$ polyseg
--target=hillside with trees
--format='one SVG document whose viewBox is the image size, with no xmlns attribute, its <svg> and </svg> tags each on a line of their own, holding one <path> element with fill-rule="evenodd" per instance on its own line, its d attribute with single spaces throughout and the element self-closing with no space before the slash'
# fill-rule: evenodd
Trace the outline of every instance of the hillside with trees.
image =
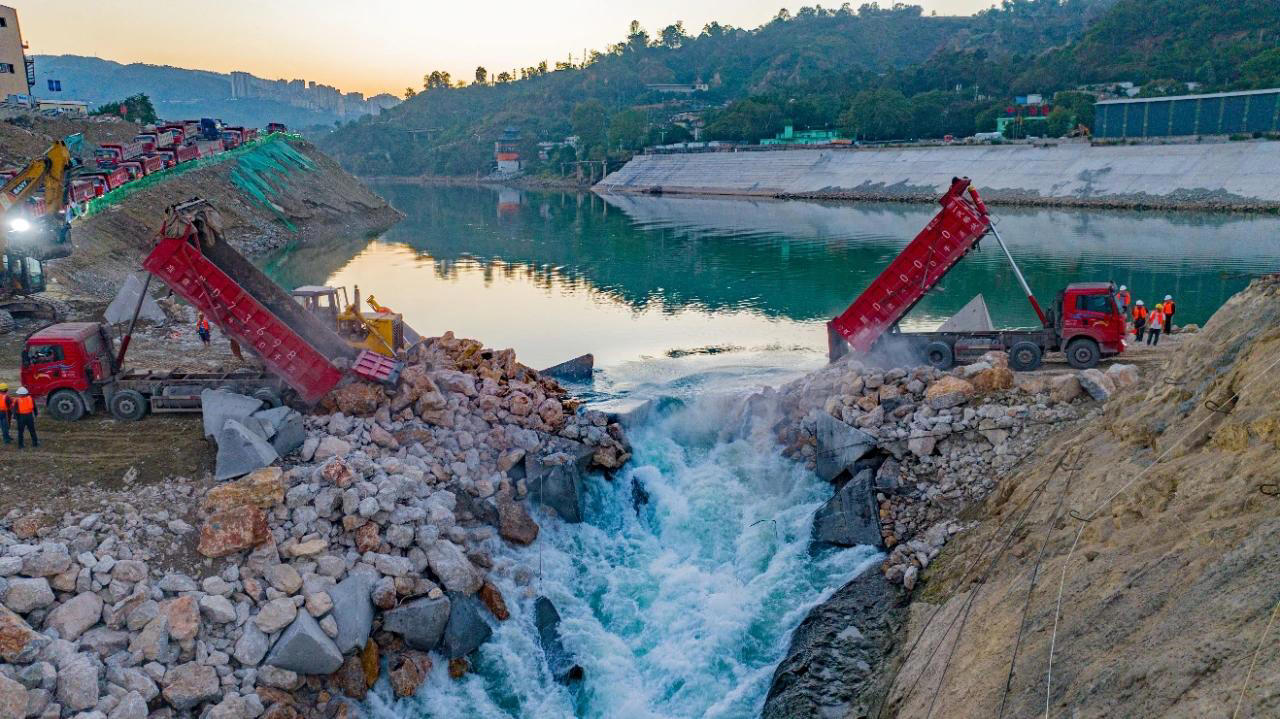
<svg viewBox="0 0 1280 719">
<path fill-rule="evenodd" d="M 584 59 L 495 72 L 478 66 L 473 80 L 459 82 L 438 71 L 424 74 L 423 89 L 409 88 L 402 106 L 345 124 L 321 143 L 353 172 L 366 175 L 477 175 L 492 170 L 493 141 L 506 126 L 519 129 L 532 172 L 572 173 L 575 161 L 622 161 L 646 145 L 690 140 L 689 116 L 703 123 L 702 139 L 755 142 L 793 124 L 799 129 L 834 128 L 865 141 L 935 138 L 995 130 L 996 119 L 1018 94 L 1041 93 L 1056 106 L 1045 129 L 1056 137 L 1092 120 L 1093 96 L 1076 90 L 1086 83 L 1136 82 L 1147 93 L 1185 92 L 1190 81 L 1203 91 L 1280 85 L 1280 5 L 1272 0 L 1243 0 L 1225 5 L 1204 0 L 1004 0 L 1002 5 L 965 18 L 927 15 L 917 6 L 804 7 L 793 13 L 783 10 L 768 23 L 751 30 L 710 23 L 695 35 L 678 23 L 650 33 L 633 21 L 624 40 Z M 576 135 L 576 147 L 558 146 L 539 162 L 535 143 L 560 140 Z M 706 84 L 693 93 L 670 93 L 651 87 L 662 83 Z"/>
</svg>

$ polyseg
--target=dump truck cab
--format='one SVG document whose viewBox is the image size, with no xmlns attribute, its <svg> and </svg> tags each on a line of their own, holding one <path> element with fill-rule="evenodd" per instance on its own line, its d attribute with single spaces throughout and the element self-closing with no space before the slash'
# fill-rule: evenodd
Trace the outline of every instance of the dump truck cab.
<svg viewBox="0 0 1280 719">
<path fill-rule="evenodd" d="M 58 419 L 83 414 L 86 408 L 93 406 L 93 385 L 107 379 L 114 373 L 113 342 L 102 324 L 88 322 L 67 322 L 53 325 L 40 330 L 28 337 L 22 351 L 21 381 L 33 397 L 45 397 L 49 413 Z"/>
<path fill-rule="evenodd" d="M 1098 358 L 1119 354 L 1125 350 L 1124 340 L 1127 330 L 1126 320 L 1115 299 L 1117 287 L 1111 282 L 1082 282 L 1070 284 L 1059 293 L 1054 309 L 1056 330 L 1059 336 L 1059 344 L 1072 366 L 1093 366 Z"/>
</svg>

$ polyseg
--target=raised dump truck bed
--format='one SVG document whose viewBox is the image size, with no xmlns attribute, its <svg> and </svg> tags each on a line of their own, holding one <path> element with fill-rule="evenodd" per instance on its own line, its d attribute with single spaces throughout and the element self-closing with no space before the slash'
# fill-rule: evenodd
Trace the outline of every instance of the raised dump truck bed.
<svg viewBox="0 0 1280 719">
<path fill-rule="evenodd" d="M 271 372 L 285 381 L 305 403 L 315 403 L 337 384 L 343 375 L 339 364 L 350 365 L 357 353 L 332 331 L 304 311 L 296 302 L 223 240 L 210 207 L 201 201 L 172 207 L 158 243 L 142 265 L 198 309 L 232 339 L 257 354 Z"/>
</svg>

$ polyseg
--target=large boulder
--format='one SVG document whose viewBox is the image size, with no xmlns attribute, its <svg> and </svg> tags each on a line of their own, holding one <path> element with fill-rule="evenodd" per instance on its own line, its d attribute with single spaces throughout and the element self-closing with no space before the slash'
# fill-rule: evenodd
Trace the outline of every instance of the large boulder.
<svg viewBox="0 0 1280 719">
<path fill-rule="evenodd" d="M 195 662 L 187 662 L 168 670 L 163 677 L 163 697 L 172 706 L 179 711 L 193 708 L 201 703 L 222 697 L 218 676 L 213 666 L 201 665 Z"/>
<path fill-rule="evenodd" d="M 498 529 L 501 537 L 511 542 L 522 545 L 529 545 L 538 537 L 539 527 L 532 518 L 524 505 L 514 498 L 514 493 L 509 484 L 504 484 L 497 494 Z"/>
<path fill-rule="evenodd" d="M 266 467 L 253 471 L 241 479 L 216 486 L 210 489 L 202 502 L 202 509 L 209 512 L 217 512 L 244 506 L 251 506 L 268 509 L 284 501 L 285 485 L 280 467 Z"/>
<path fill-rule="evenodd" d="M 0 719 L 22 719 L 27 716 L 28 703 L 29 699 L 27 690 L 22 684 L 0 674 Z"/>
<path fill-rule="evenodd" d="M 369 577 L 362 573 L 353 573 L 346 579 L 327 590 L 333 604 L 331 614 L 338 626 L 338 634 L 334 642 L 341 653 L 346 653 L 358 648 L 365 646 L 372 628 L 374 609 L 370 596 L 372 587 Z"/>
<path fill-rule="evenodd" d="M 12 663 L 28 663 L 50 640 L 34 630 L 17 614 L 5 607 L 0 606 L 0 660 Z"/>
<path fill-rule="evenodd" d="M 976 391 L 986 393 L 1010 389 L 1014 386 L 1014 373 L 1006 367 L 991 367 L 978 373 L 970 379 Z"/>
<path fill-rule="evenodd" d="M 389 665 L 388 679 L 396 696 L 403 698 L 413 696 L 428 676 L 432 666 L 431 658 L 426 654 L 416 651 L 406 651 L 397 656 Z"/>
<path fill-rule="evenodd" d="M 331 393 L 332 404 L 346 416 L 363 416 L 373 414 L 382 402 L 386 400 L 386 395 L 382 387 L 370 382 L 356 381 L 338 388 Z"/>
<path fill-rule="evenodd" d="M 1050 396 L 1052 400 L 1061 403 L 1070 403 L 1084 394 L 1084 390 L 1078 378 L 1074 375 L 1066 375 L 1053 379 L 1051 383 Z"/>
<path fill-rule="evenodd" d="M 816 414 L 816 460 L 815 471 L 820 478 L 826 481 L 832 481 L 844 473 L 876 446 L 876 441 L 871 435 L 854 428 L 824 412 Z"/>
<path fill-rule="evenodd" d="M 279 455 L 274 448 L 264 437 L 248 428 L 245 423 L 251 418 L 242 421 L 228 419 L 216 437 L 218 449 L 215 461 L 215 479 L 220 481 L 240 477 L 253 471 L 270 465 L 279 459 Z"/>
<path fill-rule="evenodd" d="M 945 375 L 925 389 L 925 401 L 932 409 L 939 410 L 957 406 L 966 402 L 975 396 L 976 391 L 972 383 L 960 378 L 949 375 Z"/>
<path fill-rule="evenodd" d="M 17 577 L 10 580 L 8 591 L 4 596 L 4 604 L 10 609 L 19 613 L 25 614 L 35 609 L 46 607 L 54 602 L 55 597 L 47 579 L 41 577 L 33 578 Z"/>
<path fill-rule="evenodd" d="M 874 476 L 870 469 L 865 469 L 841 487 L 815 514 L 812 531 L 813 544 L 847 547 L 862 545 L 880 546 L 881 538 L 878 508 L 875 501 Z"/>
<path fill-rule="evenodd" d="M 270 536 L 266 514 L 261 509 L 254 507 L 241 507 L 214 513 L 207 519 L 201 529 L 197 550 L 206 557 L 216 558 L 225 556 L 254 547 L 266 541 Z"/>
<path fill-rule="evenodd" d="M 1097 368 L 1082 370 L 1077 376 L 1081 387 L 1096 401 L 1105 402 L 1116 391 L 1116 386 L 1110 377 Z"/>
<path fill-rule="evenodd" d="M 281 635 L 266 658 L 265 664 L 303 674 L 320 674 L 327 675 L 337 671 L 343 662 L 343 654 L 310 614 L 306 611 L 297 613 L 297 617 Z"/>
<path fill-rule="evenodd" d="M 204 433 L 206 437 L 216 437 L 222 430 L 227 420 L 244 421 L 263 406 L 261 400 L 225 390 L 214 390 L 206 389 L 201 392 L 201 405 Z"/>
<path fill-rule="evenodd" d="M 445 596 L 436 599 L 426 598 L 417 599 L 402 605 L 384 614 L 383 628 L 388 631 L 400 634 L 408 647 L 424 651 L 434 649 L 441 642 L 451 611 L 451 600 Z"/>
<path fill-rule="evenodd" d="M 1105 374 L 1110 378 L 1117 389 L 1122 388 L 1137 383 L 1140 377 L 1137 365 L 1116 363 L 1109 366 Z"/>
<path fill-rule="evenodd" d="M 587 446 L 575 443 L 571 446 L 572 452 L 557 452 L 541 457 L 530 454 L 525 457 L 525 477 L 533 503 L 553 509 L 565 522 L 580 523 L 583 519 L 583 490 L 584 474 L 593 456 L 593 450 Z"/>
<path fill-rule="evenodd" d="M 94 592 L 84 592 L 65 602 L 49 613 L 46 622 L 46 627 L 58 630 L 60 637 L 69 641 L 74 641 L 85 631 L 98 622 L 102 616 L 103 600 Z"/>
<path fill-rule="evenodd" d="M 99 700 L 99 685 L 101 664 L 89 654 L 81 653 L 72 655 L 60 663 L 58 670 L 57 685 L 57 697 L 63 708 L 73 711 L 83 711 L 96 706 Z"/>
<path fill-rule="evenodd" d="M 482 577 L 460 547 L 449 540 L 439 539 L 427 548 L 426 555 L 430 569 L 448 591 L 469 595 L 474 594 L 481 586 L 483 581 Z"/>
<path fill-rule="evenodd" d="M 448 619 L 441 642 L 441 650 L 447 659 L 461 658 L 471 653 L 489 639 L 493 631 L 479 612 L 477 599 L 455 592 L 450 592 L 448 596 L 450 604 Z"/>
</svg>

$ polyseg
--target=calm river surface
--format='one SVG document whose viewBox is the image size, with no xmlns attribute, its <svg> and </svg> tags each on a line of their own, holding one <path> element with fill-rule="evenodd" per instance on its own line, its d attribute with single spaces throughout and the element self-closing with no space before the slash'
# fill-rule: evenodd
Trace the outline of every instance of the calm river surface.
<svg viewBox="0 0 1280 719">
<path fill-rule="evenodd" d="M 573 526 L 539 514 L 543 532 L 533 548 L 499 548 L 499 568 L 514 563 L 541 568 L 527 587 L 500 569 L 494 575 L 513 612 L 476 656 L 474 672 L 458 683 L 448 678 L 441 660 L 417 697 L 395 701 L 383 681 L 368 703 L 380 719 L 476 717 L 550 719 L 569 717 L 757 717 L 790 634 L 810 608 L 879 558 L 871 546 L 808 554 L 812 512 L 831 495 L 831 488 L 780 455 L 763 420 L 755 433 L 723 431 L 735 405 L 754 388 L 784 381 L 825 361 L 825 321 L 842 310 L 934 213 L 937 206 L 545 193 L 490 189 L 391 185 L 374 188 L 409 217 L 381 237 L 325 246 L 301 246 L 269 260 L 266 267 L 281 284 L 359 284 L 426 336 L 450 330 L 497 348 L 513 347 L 524 363 L 540 368 L 586 352 L 595 353 L 599 371 L 592 387 L 574 388 L 590 397 L 625 395 L 668 398 L 663 410 L 629 433 L 636 457 L 613 481 L 588 481 L 586 521 Z M 999 209 L 1001 232 L 1043 302 L 1070 281 L 1114 280 L 1149 302 L 1171 293 L 1179 302 L 1179 321 L 1202 323 L 1253 275 L 1280 270 L 1280 217 L 1029 209 Z M 936 326 L 980 291 L 999 326 L 1027 326 L 1035 320 L 994 242 L 964 259 L 904 324 L 920 330 Z M 565 644 L 587 673 L 574 689 L 557 684 L 547 673 L 532 620 L 532 597 L 549 596 L 560 610 Z M 635 484 L 642 485 L 650 501 L 636 507 Z"/>
</svg>

